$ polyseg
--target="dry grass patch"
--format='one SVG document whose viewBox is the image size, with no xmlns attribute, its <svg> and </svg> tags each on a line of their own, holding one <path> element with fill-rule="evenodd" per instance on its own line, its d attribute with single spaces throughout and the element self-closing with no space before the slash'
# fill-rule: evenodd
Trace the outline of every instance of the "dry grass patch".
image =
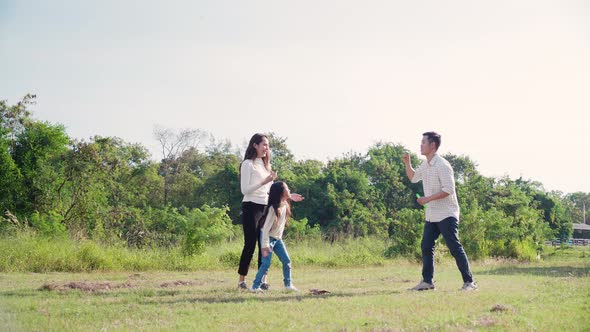
<svg viewBox="0 0 590 332">
<path fill-rule="evenodd" d="M 160 284 L 160 287 L 164 288 L 182 286 L 186 286 L 201 285 L 205 284 L 203 282 L 187 281 L 181 280 L 177 280 L 175 281 L 165 282 Z"/>
<path fill-rule="evenodd" d="M 497 324 L 496 319 L 495 319 L 492 317 L 484 316 L 486 317 L 480 317 L 478 320 L 477 325 L 483 327 L 489 327 L 493 326 Z"/>
<path fill-rule="evenodd" d="M 511 310 L 507 305 L 497 304 L 493 306 L 490 311 L 493 312 L 505 312 Z M 514 311 L 514 309 L 512 309 L 513 313 Z"/>
<path fill-rule="evenodd" d="M 129 282 L 127 282 L 116 284 L 109 282 L 99 282 L 79 281 L 74 282 L 70 282 L 62 284 L 56 283 L 47 283 L 38 288 L 38 290 L 43 291 L 53 291 L 66 292 L 72 290 L 81 290 L 87 292 L 96 292 L 107 291 L 124 288 L 131 288 L 134 286 Z"/>
</svg>

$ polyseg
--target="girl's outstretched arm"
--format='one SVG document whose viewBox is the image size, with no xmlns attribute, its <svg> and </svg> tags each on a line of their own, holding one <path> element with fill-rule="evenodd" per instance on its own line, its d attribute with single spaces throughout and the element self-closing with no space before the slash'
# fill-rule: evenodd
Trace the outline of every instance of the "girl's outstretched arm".
<svg viewBox="0 0 590 332">
<path fill-rule="evenodd" d="M 291 200 L 296 202 L 300 202 L 300 201 L 304 200 L 304 196 L 301 195 L 296 193 L 291 193 L 290 196 Z"/>
</svg>

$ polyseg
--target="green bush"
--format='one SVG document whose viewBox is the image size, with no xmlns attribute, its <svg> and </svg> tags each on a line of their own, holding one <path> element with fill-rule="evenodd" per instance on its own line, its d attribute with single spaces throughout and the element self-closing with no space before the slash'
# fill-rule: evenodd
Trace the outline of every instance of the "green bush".
<svg viewBox="0 0 590 332">
<path fill-rule="evenodd" d="M 400 256 L 413 257 L 421 257 L 420 240 L 421 242 L 422 232 L 424 225 L 424 216 L 422 210 L 408 209 L 401 209 L 396 215 L 391 223 L 390 230 L 390 239 L 391 243 L 384 253 L 384 257 L 391 258 Z"/>
<path fill-rule="evenodd" d="M 526 261 L 534 261 L 537 256 L 537 252 L 535 244 L 529 239 L 521 241 L 512 241 L 508 244 L 506 256 L 515 258 L 519 260 Z"/>
<path fill-rule="evenodd" d="M 307 217 L 300 220 L 292 219 L 289 220 L 289 224 L 286 229 L 286 234 L 285 239 L 291 239 L 296 240 L 311 239 L 320 240 L 322 235 L 321 230 L 318 224 L 310 226 Z"/>
<path fill-rule="evenodd" d="M 224 266 L 232 267 L 236 267 L 239 265 L 241 254 L 241 252 L 235 251 L 227 251 L 221 255 L 218 259 L 220 263 Z"/>
<path fill-rule="evenodd" d="M 36 272 L 41 273 L 51 271 L 79 271 L 79 269 L 73 269 L 70 267 L 76 264 L 73 254 L 76 251 L 72 241 L 67 238 L 59 238 L 39 236 L 37 232 L 32 231 L 28 229 L 16 231 L 12 234 L 0 237 L 0 265 L 0 271 L 5 272 Z"/>
<path fill-rule="evenodd" d="M 181 214 L 176 208 L 170 207 L 160 209 L 152 208 L 147 208 L 144 210 L 146 222 L 148 224 L 149 238 L 150 245 L 159 246 L 174 246 L 180 242 L 186 230 L 186 217 Z"/>
<path fill-rule="evenodd" d="M 113 268 L 113 263 L 111 259 L 106 254 L 104 250 L 95 243 L 90 241 L 86 241 L 81 244 L 77 253 L 77 257 L 80 263 L 80 265 L 84 271 L 101 270 L 109 270 Z"/>
<path fill-rule="evenodd" d="M 40 234 L 45 236 L 64 237 L 67 233 L 66 226 L 61 222 L 64 220 L 63 216 L 56 212 L 52 210 L 47 214 L 42 215 L 37 212 L 33 213 L 30 218 L 30 223 L 33 229 L 37 230 Z"/>
<path fill-rule="evenodd" d="M 482 210 L 479 206 L 475 205 L 467 212 L 462 215 L 459 226 L 461 242 L 470 259 L 480 259 L 490 256 L 506 256 L 505 249 L 507 242 L 515 237 L 515 230 L 512 226 L 513 222 L 512 218 L 506 216 L 504 212 L 493 208 L 486 211 Z"/>
<path fill-rule="evenodd" d="M 215 244 L 232 236 L 233 230 L 230 219 L 227 214 L 228 208 L 213 208 L 205 205 L 200 209 L 192 209 L 187 211 L 185 216 L 186 220 L 186 232 L 182 247 L 183 254 L 188 256 L 203 253 L 206 244 Z"/>
</svg>

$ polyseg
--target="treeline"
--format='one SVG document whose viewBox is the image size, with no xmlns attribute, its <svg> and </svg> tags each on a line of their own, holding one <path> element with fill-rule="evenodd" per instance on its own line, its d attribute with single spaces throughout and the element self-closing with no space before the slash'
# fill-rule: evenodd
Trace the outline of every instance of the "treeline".
<svg viewBox="0 0 590 332">
<path fill-rule="evenodd" d="M 34 119 L 29 110 L 36 96 L 28 95 L 14 106 L 0 100 L 0 207 L 3 212 L 0 229 L 5 234 L 27 229 L 44 236 L 69 236 L 75 239 L 91 239 L 105 243 L 122 242 L 135 247 L 158 246 L 181 246 L 185 254 L 199 253 L 208 244 L 240 236 L 240 228 L 230 224 L 238 216 L 242 196 L 239 189 L 238 169 L 242 156 L 230 142 L 217 140 L 201 130 L 184 130 L 156 129 L 155 136 L 161 147 L 160 162 L 154 162 L 144 145 L 126 143 L 119 138 L 95 136 L 86 141 L 70 139 L 63 126 Z M 401 160 L 405 149 L 401 144 L 377 143 L 365 153 L 350 153 L 326 163 L 315 160 L 296 160 L 286 144 L 286 138 L 270 133 L 273 167 L 294 191 L 305 195 L 305 201 L 294 205 L 294 216 L 287 234 L 292 238 L 315 237 L 330 241 L 353 237 L 373 236 L 389 240 L 390 246 L 385 251 L 385 256 L 416 255 L 419 249 L 424 210 L 415 202 L 415 194 L 422 194 L 421 184 L 412 184 L 407 180 Z M 582 220 L 582 203 L 590 206 L 590 194 L 546 192 L 540 183 L 519 179 L 485 177 L 478 172 L 476 165 L 468 156 L 444 155 L 454 167 L 462 215 L 460 229 L 465 247 L 471 257 L 502 256 L 528 258 L 534 257 L 545 239 L 571 237 L 573 220 Z M 418 165 L 420 157 L 413 155 L 413 164 Z"/>
</svg>

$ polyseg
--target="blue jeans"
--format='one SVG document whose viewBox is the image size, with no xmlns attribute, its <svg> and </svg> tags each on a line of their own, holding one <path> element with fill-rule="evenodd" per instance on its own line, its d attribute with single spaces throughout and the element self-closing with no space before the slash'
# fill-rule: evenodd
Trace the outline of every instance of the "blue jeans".
<svg viewBox="0 0 590 332">
<path fill-rule="evenodd" d="M 286 248 L 282 240 L 270 237 L 270 252 L 266 257 L 262 257 L 261 265 L 256 275 L 252 288 L 255 289 L 259 288 L 262 282 L 263 275 L 266 275 L 270 266 L 273 253 L 274 252 L 282 263 L 283 274 L 284 280 L 284 286 L 286 287 L 291 285 L 291 261 Z"/>
<path fill-rule="evenodd" d="M 435 242 L 441 233 L 453 257 L 455 258 L 456 264 L 461 273 L 464 283 L 469 282 L 473 282 L 473 279 L 466 254 L 458 238 L 458 220 L 452 216 L 439 222 L 425 222 L 423 236 L 421 244 L 423 265 L 422 274 L 424 282 L 432 283 L 434 272 L 434 258 Z"/>
</svg>

